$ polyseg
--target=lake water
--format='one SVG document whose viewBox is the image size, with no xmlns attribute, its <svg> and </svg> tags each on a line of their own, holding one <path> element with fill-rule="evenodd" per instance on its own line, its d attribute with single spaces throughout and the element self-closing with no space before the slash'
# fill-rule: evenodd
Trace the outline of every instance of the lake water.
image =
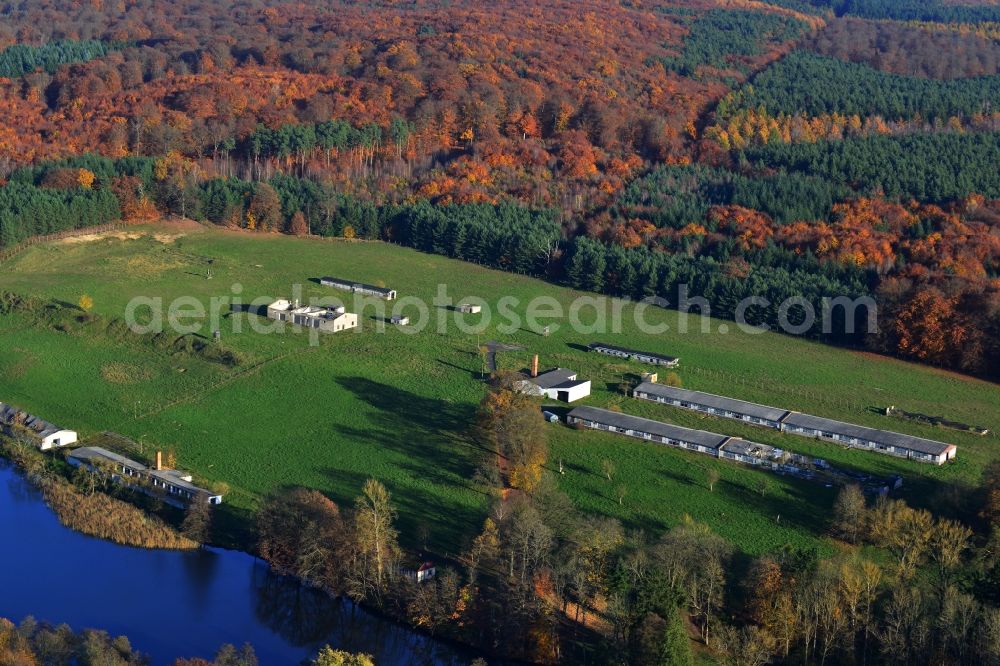
<svg viewBox="0 0 1000 666">
<path fill-rule="evenodd" d="M 292 666 L 312 656 L 325 644 L 341 649 L 372 654 L 378 666 L 413 664 L 467 664 L 474 656 L 373 615 L 345 601 L 334 600 L 272 573 L 266 565 L 245 553 L 215 549 L 184 552 L 129 548 L 83 535 L 63 527 L 42 500 L 40 493 L 0 458 L 0 616 L 18 622 L 29 614 L 41 621 L 69 624 L 73 629 L 94 628 L 128 636 L 134 648 L 152 657 L 154 666 L 171 663 L 175 657 L 211 657 L 222 643 L 252 644 L 263 666 Z"/>
</svg>

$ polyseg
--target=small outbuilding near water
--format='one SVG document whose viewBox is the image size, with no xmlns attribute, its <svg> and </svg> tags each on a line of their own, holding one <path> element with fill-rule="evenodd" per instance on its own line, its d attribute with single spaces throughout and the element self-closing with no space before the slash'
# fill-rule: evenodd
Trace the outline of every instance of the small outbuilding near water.
<svg viewBox="0 0 1000 666">
<path fill-rule="evenodd" d="M 78 441 L 78 435 L 76 431 L 64 429 L 38 417 L 5 403 L 0 403 L 0 431 L 9 436 L 14 436 L 18 434 L 27 434 L 41 451 L 72 444 Z"/>
</svg>

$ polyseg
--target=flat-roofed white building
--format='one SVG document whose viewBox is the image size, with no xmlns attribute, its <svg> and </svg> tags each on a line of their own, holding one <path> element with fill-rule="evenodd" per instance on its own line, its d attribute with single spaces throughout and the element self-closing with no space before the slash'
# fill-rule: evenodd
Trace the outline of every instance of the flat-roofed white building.
<svg viewBox="0 0 1000 666">
<path fill-rule="evenodd" d="M 344 307 L 302 306 L 284 299 L 280 299 L 268 305 L 267 312 L 268 318 L 278 321 L 286 321 L 296 325 L 319 330 L 324 332 L 333 333 L 358 327 L 358 318 L 356 314 L 346 312 Z"/>
<path fill-rule="evenodd" d="M 534 377 L 525 378 L 517 383 L 517 388 L 523 392 L 565 402 L 572 402 L 591 395 L 591 380 L 579 380 L 576 371 L 558 368 Z"/>
</svg>

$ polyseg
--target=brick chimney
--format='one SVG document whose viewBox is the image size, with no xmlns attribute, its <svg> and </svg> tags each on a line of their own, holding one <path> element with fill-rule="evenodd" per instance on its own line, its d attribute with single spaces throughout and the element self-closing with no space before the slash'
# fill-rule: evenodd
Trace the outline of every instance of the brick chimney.
<svg viewBox="0 0 1000 666">
<path fill-rule="evenodd" d="M 155 459 L 155 471 L 159 471 L 163 469 L 162 458 L 162 451 L 158 450 L 157 449 Z"/>
<path fill-rule="evenodd" d="M 534 378 L 538 376 L 539 357 L 536 353 L 533 357 L 531 369 L 531 377 Z"/>
</svg>

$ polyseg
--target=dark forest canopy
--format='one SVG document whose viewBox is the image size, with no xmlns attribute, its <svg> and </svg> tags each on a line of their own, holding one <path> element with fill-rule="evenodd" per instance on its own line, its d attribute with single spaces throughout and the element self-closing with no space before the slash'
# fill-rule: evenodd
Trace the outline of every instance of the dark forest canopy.
<svg viewBox="0 0 1000 666">
<path fill-rule="evenodd" d="M 736 205 L 765 212 L 780 223 L 828 218 L 834 203 L 851 197 L 851 190 L 819 178 L 794 173 L 749 177 L 727 170 L 695 165 L 683 167 L 662 167 L 632 181 L 618 197 L 614 210 L 620 217 L 636 217 L 647 219 L 658 227 L 680 228 L 691 223 L 704 223 L 712 205 Z"/>
<path fill-rule="evenodd" d="M 670 71 L 686 76 L 697 76 L 701 67 L 705 66 L 723 70 L 731 68 L 746 69 L 746 64 L 741 58 L 758 55 L 768 48 L 796 39 L 806 32 L 808 26 L 798 20 L 782 16 L 741 10 L 712 10 L 697 14 L 679 13 L 680 18 L 688 23 L 689 33 L 685 36 L 680 55 L 660 58 L 660 62 Z"/>
<path fill-rule="evenodd" d="M 52 74 L 60 65 L 91 60 L 102 57 L 110 52 L 124 47 L 125 43 L 117 43 L 94 40 L 77 41 L 69 40 L 60 40 L 37 46 L 17 44 L 8 47 L 0 52 L 0 77 L 15 78 L 39 69 Z"/>
<path fill-rule="evenodd" d="M 987 114 L 1000 109 L 1000 76 L 979 77 L 940 81 L 919 77 L 903 76 L 879 71 L 865 64 L 852 63 L 806 51 L 794 51 L 777 63 L 754 77 L 749 84 L 720 103 L 718 115 L 724 118 L 735 109 L 763 109 L 772 115 L 803 113 L 810 116 L 838 113 L 843 115 L 880 116 L 888 120 L 907 120 L 919 117 L 933 121 L 945 121 L 951 117 L 968 118 L 976 114 Z"/>
<path fill-rule="evenodd" d="M 963 134 L 951 133 L 921 135 L 883 136 L 811 143 L 774 143 L 745 150 L 740 156 L 759 168 L 773 168 L 812 175 L 871 194 L 881 193 L 890 197 L 911 197 L 921 201 L 944 202 L 976 193 L 991 198 L 1000 197 L 1000 171 L 995 167 L 1000 161 L 1000 132 Z"/>
<path fill-rule="evenodd" d="M 944 0 L 808 0 L 813 6 L 832 9 L 838 16 L 851 15 L 871 19 L 887 19 L 907 21 L 924 21 L 966 23 L 992 22 L 1000 20 L 1000 7 L 990 2 L 974 3 L 951 2 Z"/>
<path fill-rule="evenodd" d="M 34 236 L 104 224 L 118 220 L 121 216 L 118 201 L 112 192 L 106 189 L 95 190 L 80 188 L 66 190 L 38 187 L 17 183 L 0 188 L 0 248 L 8 247 Z"/>
</svg>

